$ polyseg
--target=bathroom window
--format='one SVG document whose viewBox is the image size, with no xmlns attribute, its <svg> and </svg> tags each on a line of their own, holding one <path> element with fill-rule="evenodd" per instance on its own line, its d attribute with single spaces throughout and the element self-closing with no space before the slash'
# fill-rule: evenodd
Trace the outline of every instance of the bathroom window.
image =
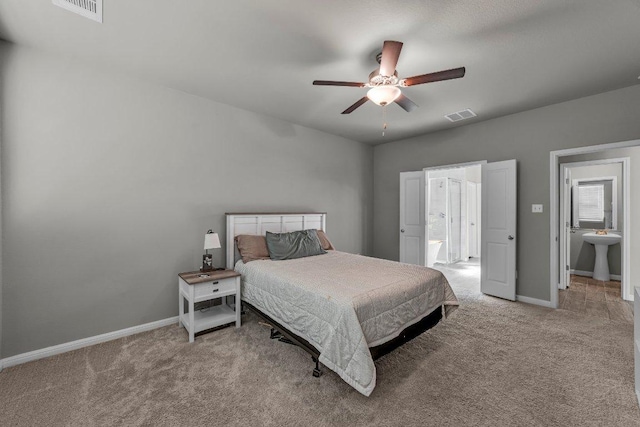
<svg viewBox="0 0 640 427">
<path fill-rule="evenodd" d="M 591 229 L 617 229 L 617 177 L 597 177 L 599 178 L 577 179 L 573 180 L 572 201 L 573 208 L 572 213 L 573 220 L 572 223 L 574 228 Z"/>
<path fill-rule="evenodd" d="M 599 222 L 604 221 L 604 184 L 583 184 L 578 187 L 579 200 L 578 207 L 578 221 Z"/>
</svg>

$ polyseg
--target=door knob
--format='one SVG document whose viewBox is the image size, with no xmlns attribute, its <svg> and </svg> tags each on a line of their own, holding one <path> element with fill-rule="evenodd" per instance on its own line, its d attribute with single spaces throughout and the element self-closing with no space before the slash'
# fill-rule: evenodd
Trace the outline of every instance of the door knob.
<svg viewBox="0 0 640 427">
<path fill-rule="evenodd" d="M 403 229 L 400 230 L 402 234 L 403 233 L 406 231 Z"/>
<path fill-rule="evenodd" d="M 514 240 L 514 237 L 511 235 L 509 235 L 508 238 L 508 240 Z"/>
</svg>

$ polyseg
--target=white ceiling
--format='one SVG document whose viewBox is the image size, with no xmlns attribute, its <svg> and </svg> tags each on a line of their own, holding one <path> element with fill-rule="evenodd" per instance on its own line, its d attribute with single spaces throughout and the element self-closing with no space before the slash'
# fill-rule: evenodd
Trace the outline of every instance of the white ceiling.
<svg viewBox="0 0 640 427">
<path fill-rule="evenodd" d="M 263 1 L 249 0 L 216 1 L 206 0 L 104 0 L 104 24 L 99 24 L 52 5 L 51 0 L 1 0 L 0 5 L 0 37 L 13 42 L 88 61 L 110 69 L 126 72 L 182 91 L 374 145 L 460 125 L 450 123 L 442 116 L 468 107 L 479 115 L 464 124 L 640 83 L 640 0 L 434 0 L 430 1 L 282 0 Z M 396 105 L 387 107 L 388 130 L 382 138 L 382 108 L 369 102 L 348 116 L 339 113 L 367 93 L 365 88 L 311 86 L 314 79 L 364 81 L 376 65 L 374 57 L 386 39 L 405 42 L 398 65 L 400 78 L 466 65 L 467 75 L 462 79 L 410 87 L 402 91 L 421 107 L 409 114 Z"/>
</svg>

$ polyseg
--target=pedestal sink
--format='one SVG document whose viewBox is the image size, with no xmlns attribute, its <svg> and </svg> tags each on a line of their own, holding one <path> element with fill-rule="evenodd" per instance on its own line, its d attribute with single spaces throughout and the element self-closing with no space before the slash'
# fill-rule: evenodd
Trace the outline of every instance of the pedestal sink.
<svg viewBox="0 0 640 427">
<path fill-rule="evenodd" d="M 620 235 L 614 234 L 599 235 L 595 233 L 585 233 L 583 236 L 583 240 L 588 243 L 595 245 L 596 256 L 593 275 L 593 278 L 597 280 L 608 281 L 610 280 L 609 266 L 608 261 L 608 246 L 620 243 L 622 239 Z"/>
</svg>

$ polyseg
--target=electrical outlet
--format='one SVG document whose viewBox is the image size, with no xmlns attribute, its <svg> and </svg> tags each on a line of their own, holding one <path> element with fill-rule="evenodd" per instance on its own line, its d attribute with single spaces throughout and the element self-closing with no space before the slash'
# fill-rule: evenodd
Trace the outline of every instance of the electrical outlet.
<svg viewBox="0 0 640 427">
<path fill-rule="evenodd" d="M 541 204 L 532 204 L 532 213 L 543 213 L 543 205 Z"/>
</svg>

